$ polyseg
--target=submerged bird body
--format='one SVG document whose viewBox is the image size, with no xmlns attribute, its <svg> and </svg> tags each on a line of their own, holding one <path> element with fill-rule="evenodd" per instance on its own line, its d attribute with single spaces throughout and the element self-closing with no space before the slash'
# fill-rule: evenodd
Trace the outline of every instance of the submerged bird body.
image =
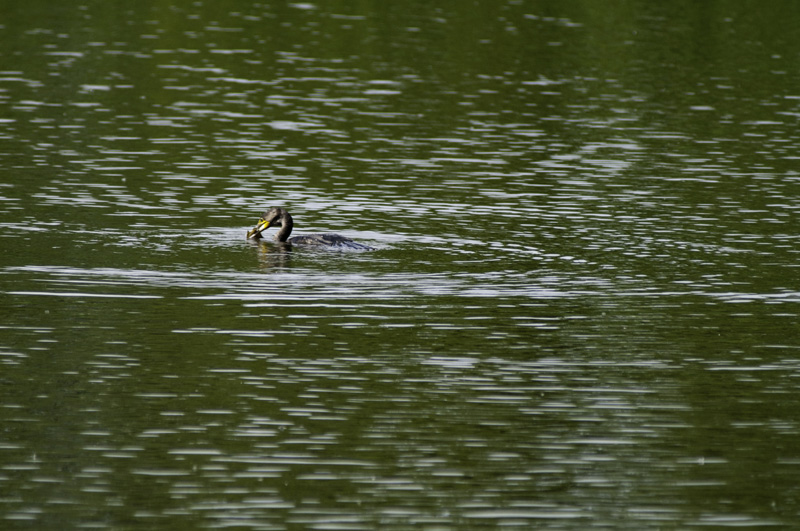
<svg viewBox="0 0 800 531">
<path fill-rule="evenodd" d="M 257 225 L 247 233 L 247 238 L 259 239 L 264 237 L 260 234 L 271 226 L 281 227 L 274 237 L 276 241 L 291 245 L 342 248 L 358 250 L 374 250 L 370 247 L 337 234 L 314 234 L 290 237 L 293 227 L 293 219 L 287 210 L 279 207 L 272 207 L 263 213 Z"/>
</svg>

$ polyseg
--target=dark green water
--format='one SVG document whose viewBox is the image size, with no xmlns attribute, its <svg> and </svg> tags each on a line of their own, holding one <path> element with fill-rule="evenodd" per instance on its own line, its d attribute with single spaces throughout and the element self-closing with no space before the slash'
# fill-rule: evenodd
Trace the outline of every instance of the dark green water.
<svg viewBox="0 0 800 531">
<path fill-rule="evenodd" d="M 31 2 L 0 6 L 0 502 L 0 527 L 10 529 L 393 529 L 794 527 L 800 525 L 800 289 L 798 285 L 800 182 L 800 6 L 793 2 L 422 2 Z M 370 252 L 338 252 L 245 241 L 245 233 L 270 204 L 287 207 L 295 217 L 295 233 L 338 232 L 377 248 Z"/>
</svg>

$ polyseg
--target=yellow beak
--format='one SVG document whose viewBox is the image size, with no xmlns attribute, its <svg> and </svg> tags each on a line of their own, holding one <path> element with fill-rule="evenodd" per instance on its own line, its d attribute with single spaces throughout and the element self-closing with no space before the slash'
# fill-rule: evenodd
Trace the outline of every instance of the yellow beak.
<svg viewBox="0 0 800 531">
<path fill-rule="evenodd" d="M 262 232 L 267 229 L 271 226 L 271 222 L 267 221 L 262 218 L 255 227 L 247 232 L 247 239 L 257 236 Z"/>
</svg>

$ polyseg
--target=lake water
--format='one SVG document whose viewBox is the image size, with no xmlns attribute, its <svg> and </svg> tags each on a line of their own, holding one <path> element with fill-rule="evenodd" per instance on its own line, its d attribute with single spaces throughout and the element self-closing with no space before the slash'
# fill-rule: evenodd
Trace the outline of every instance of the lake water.
<svg viewBox="0 0 800 531">
<path fill-rule="evenodd" d="M 4 529 L 322 529 L 607 528 L 611 529 L 800 526 L 800 134 L 800 6 L 794 2 L 499 1 L 453 2 L 53 2 L 35 0 L 4 6 L 0 34 L 0 523 Z M 366 252 L 333 251 L 245 240 L 263 210 L 276 204 L 292 211 L 296 233 L 337 232 L 376 248 Z"/>
</svg>

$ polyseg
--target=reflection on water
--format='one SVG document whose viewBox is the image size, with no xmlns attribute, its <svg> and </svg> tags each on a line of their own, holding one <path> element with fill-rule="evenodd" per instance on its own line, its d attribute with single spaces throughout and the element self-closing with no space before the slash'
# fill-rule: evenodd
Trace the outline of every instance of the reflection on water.
<svg viewBox="0 0 800 531">
<path fill-rule="evenodd" d="M 753 11 L 730 3 L 693 8 L 632 3 L 624 6 L 481 1 L 473 5 L 340 6 L 323 3 L 59 7 L 35 1 L 0 20 L 0 236 L 5 252 L 0 263 L 0 517 L 6 526 L 48 528 L 197 527 L 396 529 L 470 527 L 634 528 L 796 525 L 798 339 L 796 118 L 800 117 L 792 38 L 797 11 L 781 4 Z M 246 240 L 245 233 L 267 205 L 290 208 L 302 233 L 336 232 L 376 248 L 368 253 L 331 252 Z"/>
</svg>

